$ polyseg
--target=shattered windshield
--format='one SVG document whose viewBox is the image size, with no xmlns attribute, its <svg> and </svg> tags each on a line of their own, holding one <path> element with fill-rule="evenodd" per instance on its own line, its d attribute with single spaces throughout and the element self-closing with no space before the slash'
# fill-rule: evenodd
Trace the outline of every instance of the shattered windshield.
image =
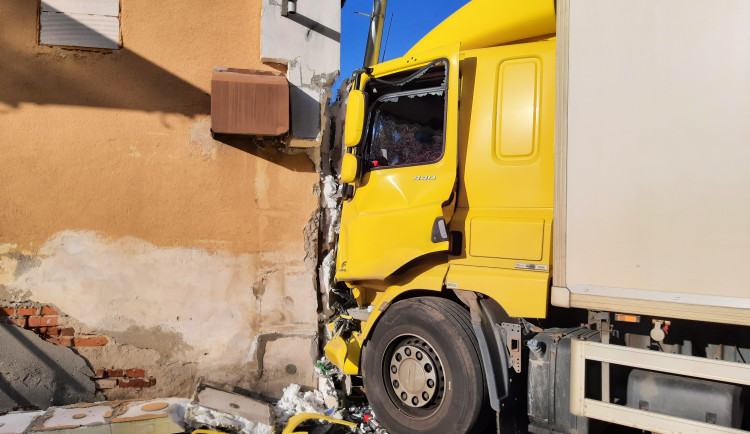
<svg viewBox="0 0 750 434">
<path fill-rule="evenodd" d="M 404 166 L 433 163 L 441 159 L 444 148 L 444 132 L 446 100 L 447 70 L 445 60 L 437 60 L 424 67 L 401 72 L 384 77 L 374 78 L 368 83 L 367 91 L 371 101 L 375 101 L 371 108 L 368 125 L 368 138 L 365 155 L 368 162 L 368 167 L 373 169 L 385 167 Z"/>
<path fill-rule="evenodd" d="M 373 167 L 388 167 L 431 163 L 439 160 L 443 152 L 443 136 L 445 105 L 444 90 L 383 99 L 373 112 L 371 128 L 371 136 L 369 158 Z"/>
</svg>

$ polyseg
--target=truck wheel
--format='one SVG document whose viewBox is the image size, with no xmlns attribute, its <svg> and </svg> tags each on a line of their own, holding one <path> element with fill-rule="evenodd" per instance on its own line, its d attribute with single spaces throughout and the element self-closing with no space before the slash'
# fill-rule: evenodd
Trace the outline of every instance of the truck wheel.
<svg viewBox="0 0 750 434">
<path fill-rule="evenodd" d="M 446 299 L 431 297 L 422 297 L 397 302 L 384 313 L 364 349 L 362 365 L 365 389 L 377 420 L 392 434 L 407 433 L 468 433 L 477 425 L 487 400 L 487 394 L 477 341 L 472 330 L 469 313 L 459 305 Z"/>
</svg>

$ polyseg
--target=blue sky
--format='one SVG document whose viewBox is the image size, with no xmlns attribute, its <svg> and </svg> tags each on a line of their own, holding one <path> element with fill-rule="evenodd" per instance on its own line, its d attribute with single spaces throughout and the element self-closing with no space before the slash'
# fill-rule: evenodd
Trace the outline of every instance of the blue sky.
<svg viewBox="0 0 750 434">
<path fill-rule="evenodd" d="M 450 15 L 469 1 L 467 0 L 389 0 L 387 8 L 383 32 L 383 42 L 381 46 L 381 57 L 385 48 L 385 60 L 400 57 L 424 35 Z M 343 79 L 350 76 L 353 70 L 362 66 L 369 23 L 369 18 L 355 13 L 355 11 L 370 14 L 372 10 L 372 0 L 347 0 L 345 5 L 341 12 L 341 61 L 340 76 L 334 84 L 334 94 Z M 393 18 L 386 48 L 385 40 L 393 13 Z"/>
</svg>

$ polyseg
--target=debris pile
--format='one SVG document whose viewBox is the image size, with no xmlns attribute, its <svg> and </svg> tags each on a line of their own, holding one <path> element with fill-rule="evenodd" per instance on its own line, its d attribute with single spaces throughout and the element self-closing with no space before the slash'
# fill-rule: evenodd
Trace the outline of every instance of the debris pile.
<svg viewBox="0 0 750 434">
<path fill-rule="evenodd" d="M 341 413 L 339 393 L 334 382 L 334 376 L 343 381 L 343 374 L 334 366 L 323 357 L 316 364 L 315 371 L 318 377 L 318 389 L 310 391 L 302 391 L 300 385 L 292 384 L 283 389 L 283 395 L 276 405 L 275 410 L 278 423 L 285 424 L 291 416 L 302 413 L 316 413 L 332 417 L 336 419 L 344 419 L 343 414 Z"/>
<path fill-rule="evenodd" d="M 97 426 L 118 425 L 118 432 L 134 434 L 145 431 L 161 434 L 176 434 L 201 429 L 207 429 L 236 434 L 264 434 L 281 433 L 287 425 L 297 426 L 297 430 L 313 432 L 312 428 L 324 426 L 327 434 L 351 433 L 368 434 L 387 434 L 375 419 L 366 401 L 362 388 L 352 384 L 352 380 L 326 359 L 322 358 L 316 364 L 315 370 L 318 377 L 318 389 L 304 390 L 299 384 L 291 384 L 284 389 L 282 398 L 274 405 L 242 395 L 226 392 L 200 383 L 190 400 L 182 398 L 172 398 L 148 401 L 124 401 L 83 404 L 51 408 L 46 411 L 9 413 L 0 417 L 0 434 L 25 433 L 40 430 L 54 432 L 60 429 L 69 434 L 79 428 L 85 431 Z"/>
<path fill-rule="evenodd" d="M 284 394 L 275 407 L 275 411 L 278 425 L 284 427 L 291 417 L 305 413 L 315 413 L 335 419 L 350 422 L 358 428 L 345 431 L 366 434 L 388 434 L 385 430 L 375 419 L 361 387 L 352 385 L 351 377 L 345 375 L 335 366 L 325 358 L 321 358 L 316 364 L 315 371 L 319 379 L 317 390 L 303 391 L 298 384 L 292 384 L 284 389 Z M 319 424 L 327 424 L 325 420 L 319 420 Z"/>
</svg>

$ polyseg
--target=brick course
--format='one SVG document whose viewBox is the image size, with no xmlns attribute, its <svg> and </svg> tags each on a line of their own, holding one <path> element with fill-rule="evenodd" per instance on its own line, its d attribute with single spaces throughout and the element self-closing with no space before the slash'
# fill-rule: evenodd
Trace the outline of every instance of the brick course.
<svg viewBox="0 0 750 434">
<path fill-rule="evenodd" d="M 58 325 L 58 317 L 54 316 L 41 317 L 37 316 L 30 316 L 28 323 L 30 327 L 35 327 L 54 326 Z"/>
<path fill-rule="evenodd" d="M 20 307 L 16 309 L 17 315 L 26 315 L 24 316 L 32 315 L 36 315 L 38 309 L 36 308 L 28 308 Z"/>
<path fill-rule="evenodd" d="M 117 380 L 113 379 L 98 379 L 100 380 L 96 380 L 96 387 L 99 389 L 111 389 L 117 387 Z"/>
<path fill-rule="evenodd" d="M 108 339 L 105 337 L 73 337 L 74 346 L 79 347 L 102 346 L 106 345 L 108 343 Z"/>
<path fill-rule="evenodd" d="M 2 317 L 4 318 L 0 318 L 0 322 L 12 324 L 14 324 L 20 327 L 26 327 L 27 325 L 27 318 L 25 317 L 16 318 L 6 317 Z"/>
<path fill-rule="evenodd" d="M 108 377 L 123 377 L 124 375 L 124 370 L 120 369 L 107 369 L 106 372 Z"/>
<path fill-rule="evenodd" d="M 41 309 L 40 314 L 43 315 L 59 315 L 59 313 L 53 308 L 49 306 L 43 306 Z"/>
<path fill-rule="evenodd" d="M 151 378 L 147 379 L 142 379 L 120 380 L 117 385 L 121 388 L 129 388 L 136 387 L 140 388 L 145 387 L 153 387 L 156 383 L 156 378 Z"/>
<path fill-rule="evenodd" d="M 40 327 L 32 330 L 38 334 L 42 334 L 50 336 L 56 336 L 60 334 L 61 329 L 57 327 Z"/>
<path fill-rule="evenodd" d="M 129 369 L 125 372 L 125 376 L 130 377 L 128 378 L 141 377 L 145 377 L 146 373 L 145 370 L 141 369 Z"/>
<path fill-rule="evenodd" d="M 72 346 L 72 338 L 68 337 L 52 337 L 47 339 L 48 342 L 58 345 L 63 346 Z"/>
<path fill-rule="evenodd" d="M 50 306 L 34 307 L 15 307 L 5 306 L 0 308 L 0 322 L 13 324 L 31 330 L 47 341 L 56 345 L 71 347 L 100 347 L 109 344 L 109 339 L 103 336 L 77 335 L 75 329 L 70 327 L 59 327 L 60 313 L 54 308 Z M 95 370 L 93 377 L 97 390 L 104 390 L 116 388 L 144 388 L 156 386 L 156 379 L 152 377 L 147 377 L 146 369 L 138 368 L 121 369 L 117 368 L 100 368 Z"/>
</svg>

